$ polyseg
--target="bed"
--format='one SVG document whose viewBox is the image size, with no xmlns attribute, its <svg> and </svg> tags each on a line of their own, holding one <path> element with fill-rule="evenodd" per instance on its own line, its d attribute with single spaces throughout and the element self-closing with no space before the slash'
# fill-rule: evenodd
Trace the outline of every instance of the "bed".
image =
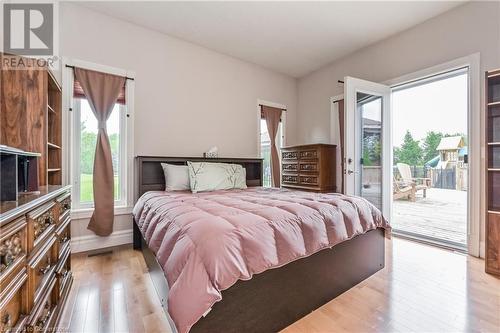
<svg viewBox="0 0 500 333">
<path fill-rule="evenodd" d="M 138 201 L 134 210 L 134 248 L 142 251 L 160 301 L 174 332 L 273 332 L 281 330 L 365 279 L 384 267 L 384 245 L 386 230 L 391 229 L 379 211 L 363 199 L 335 194 L 321 194 L 262 188 L 262 159 L 212 159 L 180 157 L 149 157 L 141 156 L 136 158 Z M 245 168 L 248 189 L 195 194 L 164 192 L 165 183 L 161 163 L 185 165 L 189 161 L 200 162 L 204 161 L 239 164 Z M 310 218 L 317 215 L 324 219 L 322 228 L 317 228 L 318 222 Z M 217 250 L 224 247 L 228 242 L 230 251 Z M 218 220 L 232 221 L 233 217 L 238 222 L 223 223 Z M 213 236 L 196 238 L 199 233 Z M 286 237 L 299 237 L 296 243 Z M 196 275 L 196 279 L 183 277 Z M 191 224 L 181 224 L 188 219 Z M 234 238 L 237 244 L 231 248 Z M 272 225 L 272 232 L 266 230 Z"/>
</svg>

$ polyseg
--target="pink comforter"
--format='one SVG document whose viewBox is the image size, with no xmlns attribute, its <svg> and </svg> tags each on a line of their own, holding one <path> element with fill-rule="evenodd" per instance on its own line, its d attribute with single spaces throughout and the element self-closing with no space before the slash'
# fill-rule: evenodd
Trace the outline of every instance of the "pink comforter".
<svg viewBox="0 0 500 333">
<path fill-rule="evenodd" d="M 156 255 L 159 264 L 163 267 L 170 289 L 168 300 L 168 311 L 180 333 L 186 332 L 217 302 L 221 300 L 221 291 L 230 287 L 239 280 L 248 280 L 255 274 L 284 265 L 294 260 L 310 255 L 378 227 L 390 228 L 380 211 L 364 199 L 336 194 L 321 194 L 265 188 L 252 188 L 245 190 L 219 191 L 193 194 L 189 192 L 148 192 L 140 198 L 133 210 L 135 220 L 150 248 Z"/>
</svg>

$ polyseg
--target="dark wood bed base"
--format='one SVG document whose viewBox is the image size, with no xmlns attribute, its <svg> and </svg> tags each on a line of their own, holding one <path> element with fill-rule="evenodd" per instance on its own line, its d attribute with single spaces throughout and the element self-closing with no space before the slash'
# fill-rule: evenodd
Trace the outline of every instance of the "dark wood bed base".
<svg viewBox="0 0 500 333">
<path fill-rule="evenodd" d="M 222 301 L 215 304 L 210 312 L 193 326 L 190 332 L 260 332 L 276 332 L 286 327 L 367 278 L 384 267 L 385 237 L 383 229 L 376 229 L 305 258 L 297 260 L 282 267 L 268 270 L 247 281 L 240 281 L 226 290 L 222 291 Z M 221 159 L 138 157 L 138 167 L 139 195 L 147 191 L 163 189 L 164 183 L 160 162 L 181 164 L 189 160 L 197 160 L 238 163 L 244 165 L 247 170 L 247 176 L 260 185 L 262 172 L 262 159 Z M 155 256 L 145 242 L 134 220 L 133 227 L 133 248 L 142 251 L 160 301 L 174 332 L 176 328 L 168 314 L 167 301 L 169 289 L 164 273 Z M 157 183 L 161 178 L 163 183 Z"/>
</svg>

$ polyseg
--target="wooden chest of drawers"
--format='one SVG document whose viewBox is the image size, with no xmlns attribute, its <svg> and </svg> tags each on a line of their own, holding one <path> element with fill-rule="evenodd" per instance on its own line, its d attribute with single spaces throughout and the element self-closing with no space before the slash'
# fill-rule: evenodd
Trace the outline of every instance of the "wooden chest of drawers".
<svg viewBox="0 0 500 333">
<path fill-rule="evenodd" d="M 72 283 L 70 255 L 70 239 L 71 235 L 70 224 L 70 215 L 71 199 L 69 186 L 45 186 L 40 188 L 40 194 L 23 196 L 16 202 L 2 202 L 0 220 L 0 332 L 20 332 L 24 331 L 47 332 L 57 331 L 59 319 Z"/>
<path fill-rule="evenodd" d="M 312 145 L 305 145 L 282 148 L 281 154 L 282 172 L 282 187 L 322 192 L 336 192 L 336 146 L 325 144 L 314 144 Z"/>
</svg>

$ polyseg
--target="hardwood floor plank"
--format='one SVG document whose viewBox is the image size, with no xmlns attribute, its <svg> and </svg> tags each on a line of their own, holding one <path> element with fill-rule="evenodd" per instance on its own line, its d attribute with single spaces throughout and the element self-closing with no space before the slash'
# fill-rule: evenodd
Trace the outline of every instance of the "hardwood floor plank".
<svg viewBox="0 0 500 333">
<path fill-rule="evenodd" d="M 386 267 L 366 280 L 285 329 L 284 333 L 373 332 L 465 332 L 500 333 L 500 279 L 484 273 L 484 261 L 464 255 L 395 238 L 387 242 Z M 75 280 L 69 299 L 66 319 L 70 332 L 170 332 L 169 324 L 158 299 L 141 252 L 135 251 L 129 246 L 114 248 L 112 253 L 91 257 L 81 254 L 72 256 Z"/>
</svg>

